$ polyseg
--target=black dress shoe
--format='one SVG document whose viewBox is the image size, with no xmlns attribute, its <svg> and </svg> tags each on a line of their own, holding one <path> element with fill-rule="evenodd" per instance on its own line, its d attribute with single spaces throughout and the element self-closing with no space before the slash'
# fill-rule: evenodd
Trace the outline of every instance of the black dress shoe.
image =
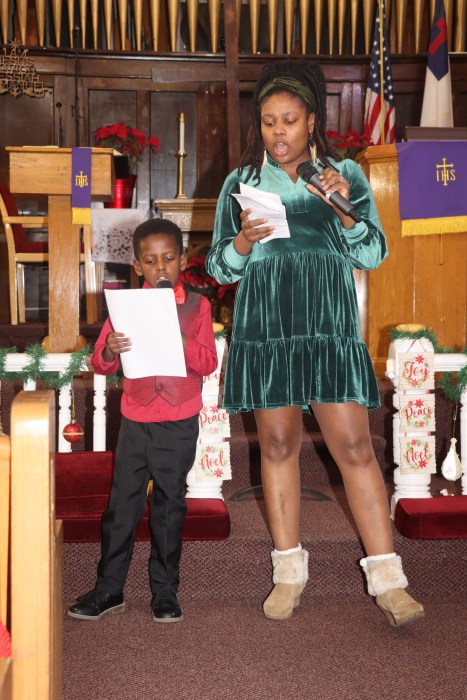
<svg viewBox="0 0 467 700">
<path fill-rule="evenodd" d="M 152 606 L 153 617 L 156 622 L 167 623 L 180 622 L 183 618 L 183 612 L 179 605 L 175 596 L 169 597 L 154 598 Z"/>
<path fill-rule="evenodd" d="M 76 602 L 80 603 L 85 601 L 90 598 L 91 598 L 95 595 L 96 589 L 94 588 L 75 598 Z"/>
<path fill-rule="evenodd" d="M 125 609 L 125 605 L 122 593 L 118 594 L 111 594 L 94 590 L 80 597 L 79 601 L 70 607 L 67 612 L 68 616 L 79 619 L 88 620 L 97 620 L 109 613 L 120 613 Z"/>
</svg>

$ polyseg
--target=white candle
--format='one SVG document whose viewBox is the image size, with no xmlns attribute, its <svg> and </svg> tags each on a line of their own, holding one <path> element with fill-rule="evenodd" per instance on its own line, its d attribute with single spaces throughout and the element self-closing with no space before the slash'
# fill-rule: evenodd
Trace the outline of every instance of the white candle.
<svg viewBox="0 0 467 700">
<path fill-rule="evenodd" d="M 185 126 L 184 113 L 180 113 L 179 116 L 179 152 L 184 154 L 185 150 Z"/>
</svg>

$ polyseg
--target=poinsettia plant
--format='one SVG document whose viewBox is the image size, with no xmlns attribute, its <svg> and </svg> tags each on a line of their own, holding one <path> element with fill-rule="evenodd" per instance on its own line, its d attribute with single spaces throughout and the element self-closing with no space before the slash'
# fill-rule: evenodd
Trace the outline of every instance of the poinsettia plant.
<svg viewBox="0 0 467 700">
<path fill-rule="evenodd" d="M 359 151 L 372 144 L 369 134 L 364 133 L 360 134 L 355 130 L 350 130 L 344 134 L 331 130 L 326 131 L 329 145 L 340 158 L 353 158 Z"/>
<path fill-rule="evenodd" d="M 180 280 L 184 286 L 204 295 L 211 300 L 226 301 L 233 300 L 238 282 L 226 285 L 221 285 L 212 277 L 207 272 L 205 266 L 206 255 L 202 256 L 194 257 L 190 258 L 185 269 L 180 276 Z"/>
<path fill-rule="evenodd" d="M 94 132 L 96 147 L 112 148 L 127 156 L 129 164 L 129 170 L 131 174 L 136 174 L 137 170 L 137 165 L 143 154 L 146 149 L 150 148 L 153 153 L 158 153 L 160 143 L 158 137 L 147 137 L 139 130 L 121 122 L 101 127 Z"/>
</svg>

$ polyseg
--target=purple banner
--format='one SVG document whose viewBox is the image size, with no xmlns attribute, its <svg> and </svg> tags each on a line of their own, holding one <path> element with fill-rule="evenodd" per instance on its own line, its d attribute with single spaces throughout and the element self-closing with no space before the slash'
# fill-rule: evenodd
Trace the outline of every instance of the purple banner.
<svg viewBox="0 0 467 700">
<path fill-rule="evenodd" d="M 420 142 L 408 142 L 396 144 L 398 155 L 400 220 L 467 216 L 467 141 L 422 141 Z"/>
<path fill-rule="evenodd" d="M 71 202 L 72 208 L 88 209 L 91 205 L 91 166 L 92 148 L 72 148 L 72 172 L 71 195 Z"/>
</svg>

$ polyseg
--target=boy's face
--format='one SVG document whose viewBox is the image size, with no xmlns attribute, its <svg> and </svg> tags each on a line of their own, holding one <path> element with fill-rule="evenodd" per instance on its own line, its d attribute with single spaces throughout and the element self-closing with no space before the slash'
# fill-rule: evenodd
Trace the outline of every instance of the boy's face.
<svg viewBox="0 0 467 700">
<path fill-rule="evenodd" d="M 133 261 L 134 268 L 138 276 L 143 276 L 145 280 L 151 287 L 155 288 L 159 282 L 163 280 L 172 282 L 173 287 L 178 281 L 180 272 L 184 270 L 186 265 L 186 254 L 181 254 L 174 235 L 163 233 L 151 234 L 141 241 L 140 246 L 140 250 L 138 258 Z"/>
</svg>

